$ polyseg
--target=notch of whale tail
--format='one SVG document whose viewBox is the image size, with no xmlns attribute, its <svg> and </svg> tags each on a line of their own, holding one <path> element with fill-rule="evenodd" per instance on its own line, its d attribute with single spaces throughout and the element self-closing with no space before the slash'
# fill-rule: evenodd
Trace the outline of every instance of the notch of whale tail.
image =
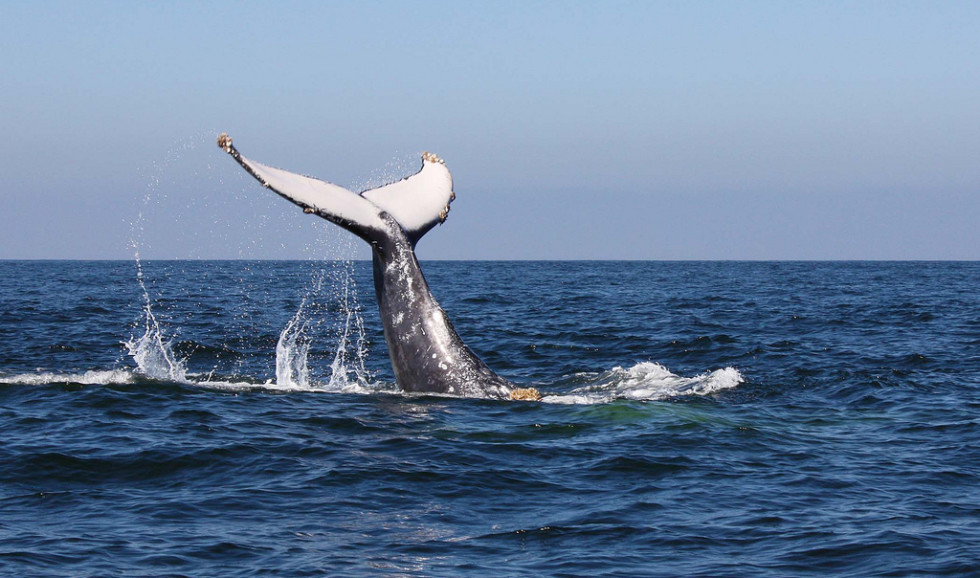
<svg viewBox="0 0 980 578">
<path fill-rule="evenodd" d="M 396 221 L 414 246 L 430 229 L 446 221 L 454 195 L 451 175 L 443 159 L 429 152 L 422 153 L 422 167 L 417 173 L 396 182 L 357 193 L 326 181 L 293 173 L 250 160 L 239 153 L 229 135 L 222 133 L 218 138 L 218 146 L 233 157 L 242 167 L 267 188 L 299 206 L 308 214 L 316 214 L 349 230 L 369 242 L 376 241 L 379 234 L 386 229 L 385 213 Z"/>
</svg>

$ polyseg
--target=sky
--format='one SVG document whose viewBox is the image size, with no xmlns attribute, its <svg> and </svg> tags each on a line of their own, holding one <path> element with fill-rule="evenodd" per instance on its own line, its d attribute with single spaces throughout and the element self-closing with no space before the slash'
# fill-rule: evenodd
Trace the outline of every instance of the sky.
<svg viewBox="0 0 980 578">
<path fill-rule="evenodd" d="M 0 259 L 214 258 L 304 259 L 338 255 L 369 258 L 368 248 L 261 188 L 215 145 L 216 134 L 227 131 L 246 157 L 359 190 L 416 172 L 421 151 L 430 150 L 447 160 L 457 197 L 448 220 L 419 242 L 421 259 L 829 259 L 980 259 L 980 2 L 625 2 L 439 2 L 32 2 L 0 1 Z"/>
</svg>

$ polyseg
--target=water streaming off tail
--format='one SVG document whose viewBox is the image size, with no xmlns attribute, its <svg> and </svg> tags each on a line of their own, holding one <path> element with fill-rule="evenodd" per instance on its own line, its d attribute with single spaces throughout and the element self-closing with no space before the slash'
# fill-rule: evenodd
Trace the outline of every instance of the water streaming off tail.
<svg viewBox="0 0 980 578">
<path fill-rule="evenodd" d="M 353 267 L 354 241 L 352 235 L 317 219 L 312 226 L 317 234 L 303 250 L 311 260 L 310 284 L 295 313 L 282 329 L 276 347 L 276 386 L 281 387 L 313 388 L 340 391 L 367 391 L 372 376 L 366 368 L 367 352 L 365 333 Z M 317 376 L 316 366 L 328 364 L 330 375 Z M 316 354 L 312 362 L 314 366 L 311 371 L 311 354 Z M 324 344 L 317 348 L 316 343 Z"/>
<path fill-rule="evenodd" d="M 310 346 L 308 331 L 309 323 L 308 313 L 306 309 L 307 298 L 303 298 L 298 310 L 283 329 L 276 346 L 276 385 L 282 387 L 308 387 L 309 381 L 308 354 Z"/>
<path fill-rule="evenodd" d="M 339 269 L 341 285 L 338 296 L 339 312 L 342 320 L 339 327 L 334 359 L 331 365 L 331 376 L 329 384 L 331 388 L 341 388 L 351 384 L 364 385 L 368 383 L 370 376 L 365 366 L 367 355 L 364 326 L 357 297 L 357 288 L 354 279 L 351 261 L 344 261 Z"/>
</svg>

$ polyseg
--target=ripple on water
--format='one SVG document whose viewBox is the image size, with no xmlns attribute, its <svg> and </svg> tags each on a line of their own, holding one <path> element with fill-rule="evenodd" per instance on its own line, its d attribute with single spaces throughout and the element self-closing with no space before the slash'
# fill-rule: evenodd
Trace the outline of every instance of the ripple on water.
<svg viewBox="0 0 980 578">
<path fill-rule="evenodd" d="M 159 302 L 161 335 L 188 368 L 184 377 L 146 377 L 120 346 L 144 312 L 129 264 L 1 263 L 0 360 L 0 572 L 15 575 L 489 575 L 629 575 L 976 574 L 980 489 L 978 398 L 978 269 L 975 264 L 611 263 L 425 263 L 433 288 L 465 339 L 512 380 L 542 389 L 552 404 L 402 395 L 394 391 L 376 311 L 364 309 L 366 365 L 375 379 L 331 388 L 328 370 L 337 335 L 310 346 L 311 378 L 304 387 L 277 386 L 274 348 L 283 327 L 296 313 L 311 279 L 309 263 L 189 263 L 146 264 L 152 291 L 172 296 Z M 365 302 L 370 301 L 370 264 L 353 264 Z M 12 281 L 26 276 L 38 280 L 31 291 Z M 342 306 L 321 309 L 338 316 Z"/>
</svg>

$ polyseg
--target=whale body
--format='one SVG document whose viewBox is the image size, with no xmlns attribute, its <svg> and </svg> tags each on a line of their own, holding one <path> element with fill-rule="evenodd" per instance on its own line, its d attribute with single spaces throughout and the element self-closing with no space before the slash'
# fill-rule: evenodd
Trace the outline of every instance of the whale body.
<svg viewBox="0 0 980 578">
<path fill-rule="evenodd" d="M 423 153 L 420 172 L 394 183 L 357 193 L 331 183 L 261 164 L 241 155 L 227 134 L 218 137 L 218 145 L 267 188 L 302 208 L 305 213 L 317 215 L 350 231 L 372 247 L 374 285 L 388 351 L 397 384 L 406 391 L 476 397 L 540 399 L 536 390 L 518 388 L 491 370 L 459 337 L 448 317 L 431 293 L 415 254 L 415 246 L 428 231 L 446 220 L 454 195 L 451 175 L 442 159 L 433 154 Z"/>
</svg>

